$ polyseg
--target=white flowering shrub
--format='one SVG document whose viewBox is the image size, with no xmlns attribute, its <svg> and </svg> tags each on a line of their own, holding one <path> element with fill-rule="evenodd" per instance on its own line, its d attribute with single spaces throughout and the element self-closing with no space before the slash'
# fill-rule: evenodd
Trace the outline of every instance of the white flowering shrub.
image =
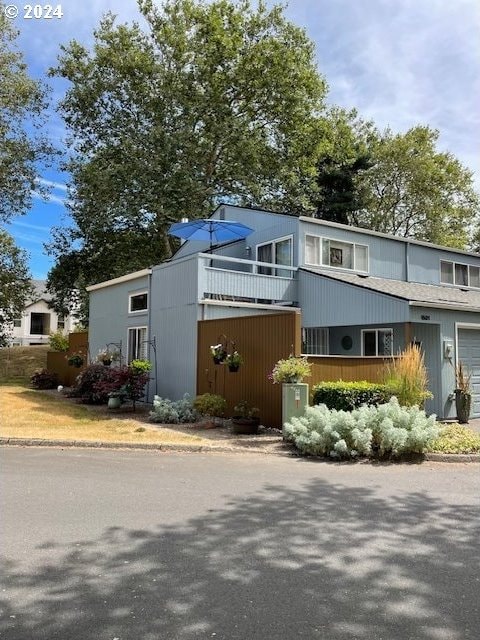
<svg viewBox="0 0 480 640">
<path fill-rule="evenodd" d="M 187 423 L 192 423 L 198 421 L 198 415 L 193 406 L 193 402 L 187 393 L 181 400 L 173 401 L 154 395 L 153 410 L 149 416 L 150 421 L 158 423 L 168 424 Z"/>
<path fill-rule="evenodd" d="M 433 440 L 437 438 L 440 430 L 436 422 L 436 416 L 426 416 L 425 412 L 417 407 L 400 407 L 396 398 L 392 398 L 388 403 L 377 406 L 363 406 L 350 412 L 340 410 L 328 409 L 325 404 L 307 408 L 304 416 L 292 419 L 284 425 L 284 436 L 293 442 L 302 453 L 340 458 L 354 458 L 360 456 L 382 456 L 424 451 Z"/>
</svg>

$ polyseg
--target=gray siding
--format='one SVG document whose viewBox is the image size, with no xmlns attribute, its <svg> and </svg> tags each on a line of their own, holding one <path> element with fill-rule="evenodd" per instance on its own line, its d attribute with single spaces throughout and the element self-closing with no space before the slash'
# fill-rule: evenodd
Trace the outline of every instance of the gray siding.
<svg viewBox="0 0 480 640">
<path fill-rule="evenodd" d="M 454 368 L 456 353 L 451 361 L 443 356 L 443 346 L 445 341 L 450 341 L 456 349 L 456 323 L 478 324 L 480 330 L 480 313 L 474 313 L 430 308 L 412 307 L 411 312 L 412 320 L 425 327 L 430 327 L 438 324 L 438 335 L 429 347 L 438 354 L 436 366 L 430 372 L 432 380 L 435 374 L 438 380 L 438 394 L 441 399 L 440 403 L 435 405 L 435 410 L 441 418 L 454 418 L 456 414 L 455 409 L 455 403 L 447 398 L 455 390 L 455 375 Z M 429 320 L 422 320 L 422 316 L 428 316 Z"/>
<path fill-rule="evenodd" d="M 177 262 L 176 261 L 154 268 L 152 275 L 151 337 L 155 337 L 157 348 L 157 365 L 158 377 L 156 390 L 159 395 L 173 399 L 180 399 L 185 392 L 195 396 L 196 388 L 196 368 L 198 308 L 197 301 L 198 280 L 197 259 L 191 259 Z"/>
<path fill-rule="evenodd" d="M 318 223 L 301 221 L 299 233 L 300 257 L 301 262 L 305 265 L 305 235 L 313 235 L 348 242 L 354 242 L 369 246 L 369 271 L 370 275 L 392 279 L 402 280 L 406 278 L 405 261 L 405 243 L 390 239 L 383 238 L 361 233 L 361 231 L 338 228 Z"/>
<path fill-rule="evenodd" d="M 444 260 L 476 266 L 480 266 L 480 256 L 478 257 L 460 254 L 451 251 L 439 249 L 432 247 L 425 247 L 413 244 L 409 246 L 409 280 L 413 282 L 420 282 L 434 284 L 440 284 L 440 261 Z"/>
<path fill-rule="evenodd" d="M 245 307 L 235 307 L 234 305 L 228 306 L 223 305 L 205 304 L 203 307 L 202 319 L 206 320 L 223 318 L 232 317 L 264 315 L 279 313 L 285 313 L 286 310 L 278 311 Z"/>
<path fill-rule="evenodd" d="M 337 326 L 345 326 L 347 321 L 349 325 L 358 325 L 379 324 L 395 322 L 405 322 L 409 320 L 409 308 L 407 302 L 382 294 L 339 282 L 300 270 L 298 276 L 299 305 L 302 310 L 302 324 L 306 327 Z"/>
<path fill-rule="evenodd" d="M 373 324 L 365 325 L 334 327 L 330 328 L 329 333 L 329 347 L 331 355 L 356 356 L 361 356 L 362 350 L 361 340 L 362 338 L 361 329 L 389 328 L 393 329 L 393 348 L 394 354 L 405 347 L 405 323 L 386 322 L 382 324 Z M 341 346 L 341 341 L 344 336 L 351 336 L 353 343 L 351 350 L 346 350 Z"/>
<path fill-rule="evenodd" d="M 107 343 L 114 342 L 122 342 L 122 355 L 126 359 L 128 344 L 128 327 L 148 326 L 148 312 L 129 314 L 128 309 L 129 295 L 140 291 L 148 290 L 148 275 L 137 279 L 106 287 L 90 292 L 89 339 L 90 357 L 94 360 L 99 350 L 104 349 Z"/>
</svg>

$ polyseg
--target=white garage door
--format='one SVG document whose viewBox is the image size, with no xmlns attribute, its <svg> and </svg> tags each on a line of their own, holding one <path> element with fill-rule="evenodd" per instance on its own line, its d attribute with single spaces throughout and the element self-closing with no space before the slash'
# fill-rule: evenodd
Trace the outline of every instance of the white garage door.
<svg viewBox="0 0 480 640">
<path fill-rule="evenodd" d="M 464 364 L 472 376 L 471 380 L 472 390 L 472 408 L 471 417 L 480 417 L 480 330 L 476 329 L 458 329 L 458 354 L 459 358 Z"/>
</svg>

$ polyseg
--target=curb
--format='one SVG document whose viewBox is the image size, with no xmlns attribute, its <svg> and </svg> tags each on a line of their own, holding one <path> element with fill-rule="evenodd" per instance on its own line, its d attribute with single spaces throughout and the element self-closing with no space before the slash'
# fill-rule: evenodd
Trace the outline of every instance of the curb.
<svg viewBox="0 0 480 640">
<path fill-rule="evenodd" d="M 196 452 L 243 453 L 252 453 L 268 455 L 275 455 L 290 456 L 295 454 L 287 451 L 283 452 L 271 451 L 247 447 L 236 447 L 193 445 L 170 444 L 166 443 L 162 444 L 89 441 L 56 440 L 12 438 L 0 437 L 0 446 L 41 447 L 83 448 L 121 449 L 187 452 Z"/>
<path fill-rule="evenodd" d="M 480 463 L 480 454 L 456 454 L 434 453 L 428 453 L 424 455 L 424 460 L 428 461 L 453 463 L 451 462 L 472 463 Z"/>
<path fill-rule="evenodd" d="M 272 451 L 253 448 L 197 445 L 133 443 L 91 441 L 54 440 L 11 438 L 0 437 L 0 446 L 41 447 L 80 448 L 113 449 L 146 450 L 196 453 L 200 452 L 237 453 L 251 453 L 289 457 L 304 457 L 296 450 Z M 480 454 L 457 454 L 427 453 L 422 456 L 421 460 L 433 462 L 456 463 L 480 463 Z"/>
</svg>

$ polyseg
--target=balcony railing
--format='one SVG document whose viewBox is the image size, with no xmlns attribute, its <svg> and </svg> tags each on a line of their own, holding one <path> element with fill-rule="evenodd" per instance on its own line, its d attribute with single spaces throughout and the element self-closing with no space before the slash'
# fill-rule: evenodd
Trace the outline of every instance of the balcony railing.
<svg viewBox="0 0 480 640">
<path fill-rule="evenodd" d="M 296 267 L 274 265 L 274 264 L 208 254 L 198 254 L 200 273 L 200 297 L 204 299 L 231 300 L 239 302 L 252 302 L 272 304 L 279 304 L 295 306 L 297 299 L 297 290 Z"/>
</svg>

